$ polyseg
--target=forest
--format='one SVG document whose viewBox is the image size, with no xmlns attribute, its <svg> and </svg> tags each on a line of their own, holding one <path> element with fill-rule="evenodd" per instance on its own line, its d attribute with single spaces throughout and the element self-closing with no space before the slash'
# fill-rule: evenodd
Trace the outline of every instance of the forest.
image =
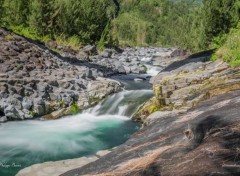
<svg viewBox="0 0 240 176">
<path fill-rule="evenodd" d="M 239 30 L 240 8 L 240 0 L 140 0 L 64 0 L 0 0 L 0 20 L 1 26 L 5 27 L 25 36 L 44 42 L 54 40 L 58 43 L 78 47 L 87 44 L 95 44 L 100 48 L 120 46 L 122 47 L 131 46 L 129 47 L 142 46 L 180 47 L 189 51 L 194 52 L 210 49 L 219 48 L 229 45 L 229 34 L 234 41 L 238 42 L 236 38 L 232 37 Z"/>
</svg>

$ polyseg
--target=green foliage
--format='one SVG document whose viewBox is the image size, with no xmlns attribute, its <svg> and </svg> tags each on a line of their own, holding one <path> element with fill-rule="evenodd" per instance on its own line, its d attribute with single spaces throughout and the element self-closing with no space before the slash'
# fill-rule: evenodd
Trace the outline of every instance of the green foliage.
<svg viewBox="0 0 240 176">
<path fill-rule="evenodd" d="M 97 44 L 98 49 L 102 50 L 106 47 L 114 47 L 118 45 L 125 46 L 177 46 L 194 52 L 210 48 L 220 48 L 225 42 L 230 29 L 236 27 L 240 17 L 240 0 L 97 0 L 22 0 L 0 0 L 0 24 L 16 32 L 30 38 L 45 42 L 51 40 L 55 40 L 59 44 L 68 45 L 78 49 L 81 45 L 88 44 Z"/>
<path fill-rule="evenodd" d="M 111 20 L 115 13 L 115 6 L 113 2 L 108 0 L 97 0 L 99 1 L 91 0 L 34 0 L 0 0 L 0 8 L 1 12 L 0 15 L 1 24 L 6 27 L 11 29 L 18 33 L 41 41 L 56 40 L 76 46 L 81 44 L 96 43 L 100 40 L 108 22 Z M 109 28 L 105 33 L 112 31 Z M 105 34 L 106 37 L 109 34 Z"/>
<path fill-rule="evenodd" d="M 240 18 L 240 9 L 239 0 L 204 0 L 203 2 L 204 6 L 203 10 L 204 14 L 204 31 L 207 37 L 206 44 L 210 45 L 213 39 L 213 38 L 218 36 L 224 34 L 228 33 L 231 28 L 236 26 L 238 21 Z"/>
<path fill-rule="evenodd" d="M 73 114 L 78 114 L 79 113 L 79 109 L 77 103 L 73 103 L 71 107 L 72 113 Z"/>
<path fill-rule="evenodd" d="M 149 45 L 166 46 L 177 46 L 194 51 L 202 50 L 204 47 L 203 22 L 201 17 L 202 13 L 202 7 L 201 3 L 189 0 L 168 1 L 168 0 L 131 0 L 127 1 L 121 1 L 121 10 L 118 18 L 113 21 L 114 26 L 113 29 L 114 33 L 119 40 L 121 45 L 126 46 L 145 46 Z"/>
<path fill-rule="evenodd" d="M 119 45 L 118 40 L 116 37 L 115 40 L 111 32 L 111 23 L 109 20 L 109 22 L 106 26 L 97 45 L 97 48 L 100 50 L 102 50 L 107 47 L 108 48 L 113 48 L 118 46 Z"/>
<path fill-rule="evenodd" d="M 239 66 L 240 64 L 240 22 L 237 27 L 238 28 L 231 29 L 230 33 L 229 34 L 226 38 L 226 40 L 222 47 L 220 47 L 218 51 L 212 56 L 212 60 L 215 60 L 220 58 L 227 62 L 232 66 Z"/>
<path fill-rule="evenodd" d="M 1 20 L 4 13 L 3 10 L 4 12 L 3 3 L 4 5 L 4 0 L 0 0 L 0 23 L 1 25 Z"/>
<path fill-rule="evenodd" d="M 36 111 L 32 111 L 34 110 L 30 111 L 29 110 L 29 115 L 32 115 L 30 116 L 35 117 L 37 115 Z"/>
</svg>

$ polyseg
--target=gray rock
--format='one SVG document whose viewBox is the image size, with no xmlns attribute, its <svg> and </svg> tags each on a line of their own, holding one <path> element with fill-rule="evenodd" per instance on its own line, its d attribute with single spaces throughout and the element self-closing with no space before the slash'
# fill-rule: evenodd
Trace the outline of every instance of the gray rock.
<svg viewBox="0 0 240 176">
<path fill-rule="evenodd" d="M 86 52 L 82 51 L 80 51 L 77 55 L 76 57 L 81 60 L 89 60 L 89 56 Z"/>
<path fill-rule="evenodd" d="M 96 47 L 93 45 L 88 45 L 84 47 L 83 50 L 85 52 L 89 55 L 97 55 L 98 53 Z"/>
<path fill-rule="evenodd" d="M 8 121 L 7 117 L 5 116 L 1 117 L 0 118 L 0 123 L 3 123 Z"/>
<path fill-rule="evenodd" d="M 112 50 L 106 49 L 104 51 L 100 53 L 101 56 L 105 58 L 110 58 L 112 54 Z"/>
<path fill-rule="evenodd" d="M 22 105 L 21 101 L 16 98 L 12 97 L 10 97 L 7 101 L 8 104 L 12 105 L 16 108 L 18 109 L 22 109 Z"/>
<path fill-rule="evenodd" d="M 38 98 L 34 100 L 34 105 L 45 105 L 45 103 L 43 99 L 42 98 Z"/>
<path fill-rule="evenodd" d="M 114 63 L 116 68 L 119 74 L 120 73 L 125 74 L 126 72 L 126 71 L 122 63 L 118 61 L 117 61 Z"/>
<path fill-rule="evenodd" d="M 62 99 L 61 96 L 61 95 L 54 93 L 50 93 L 49 95 L 51 100 L 54 101 L 60 101 Z"/>
<path fill-rule="evenodd" d="M 34 105 L 34 111 L 40 116 L 45 115 L 45 106 L 43 105 Z"/>
<path fill-rule="evenodd" d="M 24 110 L 25 109 L 29 110 L 33 108 L 33 101 L 25 97 L 22 102 L 22 106 Z"/>
<path fill-rule="evenodd" d="M 59 85 L 57 81 L 56 80 L 53 80 L 49 81 L 49 84 L 52 86 L 58 87 Z M 48 90 L 49 87 L 48 87 L 44 90 Z"/>
<path fill-rule="evenodd" d="M 18 119 L 19 117 L 18 111 L 17 110 L 13 105 L 9 105 L 5 110 L 4 108 L 4 113 L 7 118 L 12 119 Z"/>
</svg>

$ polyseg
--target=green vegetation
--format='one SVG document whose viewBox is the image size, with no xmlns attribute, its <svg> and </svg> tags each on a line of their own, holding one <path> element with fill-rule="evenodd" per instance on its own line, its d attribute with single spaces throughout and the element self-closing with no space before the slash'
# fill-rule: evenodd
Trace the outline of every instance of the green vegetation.
<svg viewBox="0 0 240 176">
<path fill-rule="evenodd" d="M 72 114 L 78 114 L 79 113 L 79 109 L 77 103 L 73 103 L 71 106 Z"/>
<path fill-rule="evenodd" d="M 34 110 L 30 111 L 29 110 L 29 114 L 33 117 L 35 117 L 37 115 L 36 111 L 32 111 Z"/>
<path fill-rule="evenodd" d="M 115 12 L 114 7 L 115 7 L 114 3 L 108 0 L 97 0 L 99 1 L 91 0 L 43 0 L 40 1 L 36 0 L 0 0 L 0 20 L 1 26 L 4 26 L 18 33 L 30 38 L 45 42 L 51 40 L 55 40 L 61 44 L 69 45 L 74 47 L 89 43 L 96 44 L 102 37 L 103 32 L 108 33 L 106 27 L 114 16 Z"/>
<path fill-rule="evenodd" d="M 71 46 L 77 50 L 81 45 L 90 44 L 96 44 L 100 50 L 106 47 L 125 46 L 160 46 L 164 47 L 169 46 L 177 46 L 192 52 L 202 51 L 207 49 L 220 48 L 224 45 L 229 45 L 229 39 L 237 25 L 240 19 L 240 0 L 97 0 L 44 0 L 40 1 L 36 0 L 0 0 L 0 21 L 1 25 L 11 29 L 16 32 L 30 38 L 45 42 L 54 40 L 59 44 Z M 239 54 L 233 49 L 229 49 L 231 57 L 223 57 L 227 62 L 232 57 L 235 66 L 237 64 L 235 55 Z"/>
<path fill-rule="evenodd" d="M 221 46 L 216 53 L 212 56 L 212 59 L 215 60 L 219 58 L 221 58 L 225 61 L 227 62 L 232 66 L 236 66 L 240 65 L 240 23 L 239 23 L 237 28 L 231 30 L 229 34 L 230 35 L 224 36 L 225 43 L 224 41 L 222 48 Z"/>
</svg>

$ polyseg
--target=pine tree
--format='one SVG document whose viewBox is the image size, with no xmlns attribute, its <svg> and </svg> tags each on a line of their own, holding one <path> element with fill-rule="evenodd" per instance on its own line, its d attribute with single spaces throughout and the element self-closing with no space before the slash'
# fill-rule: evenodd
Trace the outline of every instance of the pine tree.
<svg viewBox="0 0 240 176">
<path fill-rule="evenodd" d="M 16 0 L 16 7 L 17 5 L 16 9 L 17 13 L 16 11 L 16 22 L 14 22 L 18 25 L 28 26 L 27 25 L 30 12 L 30 5 L 31 1 L 29 0 Z"/>
<path fill-rule="evenodd" d="M 4 0 L 0 0 L 0 24 L 1 22 L 4 11 L 3 4 L 4 4 Z"/>
<path fill-rule="evenodd" d="M 34 0 L 32 4 L 31 10 L 30 22 L 30 26 L 34 28 L 39 34 L 43 36 L 48 34 L 51 35 L 53 34 L 54 28 L 54 4 L 55 0 L 44 0 L 38 1 L 40 0 Z"/>
</svg>

